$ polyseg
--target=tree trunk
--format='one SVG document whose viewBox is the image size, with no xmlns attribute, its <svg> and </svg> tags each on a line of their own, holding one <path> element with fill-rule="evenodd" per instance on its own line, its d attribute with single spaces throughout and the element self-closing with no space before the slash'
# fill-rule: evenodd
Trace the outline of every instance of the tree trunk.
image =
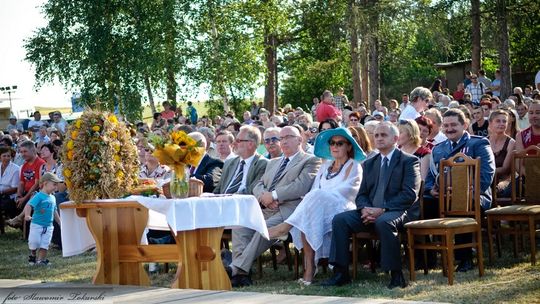
<svg viewBox="0 0 540 304">
<path fill-rule="evenodd" d="M 264 104 L 266 109 L 272 114 L 276 111 L 276 89 L 277 81 L 276 77 L 277 73 L 277 64 L 276 59 L 277 55 L 276 44 L 276 39 L 275 35 L 270 33 L 266 32 L 264 37 L 265 59 L 267 71 L 266 72 L 266 80 L 265 89 Z"/>
<path fill-rule="evenodd" d="M 509 37 L 507 19 L 507 0 L 497 0 L 497 7 L 496 11 L 497 17 L 497 22 L 499 34 L 498 53 L 499 51 L 499 63 L 501 74 L 501 86 L 500 88 L 501 100 L 505 100 L 506 98 L 512 94 L 512 86 L 511 69 L 509 47 Z"/>
<path fill-rule="evenodd" d="M 370 105 L 373 105 L 374 101 L 380 98 L 380 84 L 379 61 L 378 36 L 378 30 L 379 14 L 377 4 L 378 0 L 372 0 L 369 13 L 369 32 L 368 36 L 369 64 L 368 71 L 369 69 L 369 101 Z"/>
<path fill-rule="evenodd" d="M 221 61 L 219 39 L 219 35 L 216 23 L 215 13 L 216 9 L 214 1 L 208 1 L 209 12 L 210 20 L 212 28 L 211 31 L 213 51 L 212 57 L 214 64 L 218 67 L 217 71 L 221 70 Z M 217 85 L 219 93 L 222 99 L 224 112 L 228 112 L 230 108 L 229 105 L 229 101 L 225 83 L 222 76 L 222 73 L 217 72 L 217 75 L 213 76 L 217 78 L 217 84 L 213 82 L 213 85 Z"/>
<path fill-rule="evenodd" d="M 172 65 L 168 65 L 166 69 L 167 75 L 167 81 L 166 90 L 167 100 L 172 103 L 176 103 L 177 84 L 175 80 L 175 74 Z"/>
<path fill-rule="evenodd" d="M 361 72 L 361 96 L 362 100 L 366 105 L 369 110 L 369 74 L 368 51 L 368 45 L 367 40 L 364 35 L 364 39 L 361 40 L 360 66 Z"/>
<path fill-rule="evenodd" d="M 472 52 L 471 56 L 472 60 L 471 66 L 473 73 L 478 73 L 481 67 L 481 31 L 480 0 L 471 0 L 471 6 L 472 28 Z"/>
<path fill-rule="evenodd" d="M 147 93 L 150 107 L 152 112 L 152 114 L 156 113 L 156 109 L 152 92 L 151 87 L 150 79 L 149 78 L 146 74 L 144 80 Z"/>
<path fill-rule="evenodd" d="M 355 4 L 354 0 L 349 1 L 350 11 L 349 18 L 350 32 L 350 40 L 351 62 L 353 85 L 353 95 L 352 102 L 355 109 L 360 103 L 362 98 L 361 93 L 362 95 L 361 81 L 360 68 L 359 47 L 357 22 L 358 14 L 358 10 Z"/>
</svg>

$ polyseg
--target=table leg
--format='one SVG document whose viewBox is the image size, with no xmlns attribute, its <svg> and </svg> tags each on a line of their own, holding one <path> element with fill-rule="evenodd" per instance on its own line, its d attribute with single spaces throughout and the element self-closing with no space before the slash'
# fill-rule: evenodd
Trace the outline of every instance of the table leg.
<svg viewBox="0 0 540 304">
<path fill-rule="evenodd" d="M 175 238 L 180 255 L 180 259 L 175 279 L 172 285 L 173 288 L 187 288 L 211 290 L 231 290 L 231 284 L 223 266 L 220 253 L 220 244 L 223 231 L 223 228 L 205 228 L 187 231 L 178 231 Z"/>
<path fill-rule="evenodd" d="M 142 207 L 110 208 L 104 208 L 88 209 L 86 217 L 87 224 L 96 242 L 97 256 L 97 269 L 93 279 L 93 284 L 110 284 L 129 285 L 150 286 L 150 281 L 148 276 L 140 262 L 121 262 L 119 258 L 119 245 L 129 245 L 138 246 L 139 244 L 148 220 L 148 209 Z"/>
</svg>

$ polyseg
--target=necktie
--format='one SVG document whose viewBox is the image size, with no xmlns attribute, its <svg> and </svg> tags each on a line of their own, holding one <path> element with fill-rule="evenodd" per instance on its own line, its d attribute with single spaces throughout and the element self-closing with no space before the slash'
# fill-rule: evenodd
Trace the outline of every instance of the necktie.
<svg viewBox="0 0 540 304">
<path fill-rule="evenodd" d="M 453 142 L 451 143 L 452 149 L 453 151 L 457 146 L 458 143 L 457 142 Z"/>
<path fill-rule="evenodd" d="M 237 193 L 241 185 L 243 177 L 243 171 L 245 163 L 244 159 L 240 163 L 238 172 L 234 178 L 229 185 L 225 192 L 226 194 Z"/>
<path fill-rule="evenodd" d="M 386 184 L 386 176 L 388 172 L 388 158 L 383 156 L 382 161 L 382 165 L 380 169 L 377 185 L 376 192 L 372 203 L 374 207 L 381 208 L 385 207 L 384 206 L 384 199 Z"/>
<path fill-rule="evenodd" d="M 289 161 L 289 159 L 287 158 L 285 158 L 277 172 L 269 188 L 269 191 L 273 191 L 274 190 L 276 185 L 280 179 Z"/>
</svg>

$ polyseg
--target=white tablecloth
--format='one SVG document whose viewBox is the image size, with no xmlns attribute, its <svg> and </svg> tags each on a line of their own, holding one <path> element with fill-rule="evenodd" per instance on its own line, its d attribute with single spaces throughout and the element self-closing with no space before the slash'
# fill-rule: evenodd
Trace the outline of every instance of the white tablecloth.
<svg viewBox="0 0 540 304">
<path fill-rule="evenodd" d="M 147 228 L 162 230 L 169 230 L 169 226 L 175 231 L 183 231 L 201 228 L 224 227 L 228 228 L 241 226 L 255 230 L 268 239 L 268 232 L 263 214 L 255 197 L 250 195 L 207 196 L 182 199 L 172 199 L 152 198 L 140 196 L 131 196 L 121 200 L 138 202 L 149 209 L 149 218 Z M 85 219 L 77 216 L 74 209 L 60 209 L 61 227 L 63 253 L 64 257 L 80 254 L 95 246 L 95 242 L 86 224 Z M 146 242 L 146 235 L 142 236 L 141 244 Z"/>
</svg>

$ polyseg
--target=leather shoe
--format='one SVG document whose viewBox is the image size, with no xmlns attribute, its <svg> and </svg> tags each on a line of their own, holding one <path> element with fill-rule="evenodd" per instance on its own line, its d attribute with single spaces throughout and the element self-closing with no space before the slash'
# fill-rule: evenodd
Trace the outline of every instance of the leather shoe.
<svg viewBox="0 0 540 304">
<path fill-rule="evenodd" d="M 466 260 L 461 260 L 459 264 L 456 269 L 456 272 L 466 272 L 473 269 L 473 264 L 471 259 L 464 259 Z"/>
<path fill-rule="evenodd" d="M 349 276 L 348 272 L 342 271 L 344 272 L 340 271 L 334 274 L 334 276 L 327 280 L 321 283 L 321 286 L 326 287 L 336 286 L 340 286 L 345 285 L 351 283 L 351 280 Z"/>
<path fill-rule="evenodd" d="M 232 287 L 238 288 L 239 287 L 251 286 L 253 283 L 250 276 L 248 275 L 240 274 L 236 274 L 238 275 L 233 276 L 231 280 Z"/>
<path fill-rule="evenodd" d="M 404 288 L 408 285 L 405 279 L 401 270 L 397 271 L 391 271 L 391 280 L 389 285 L 388 286 L 389 289 L 392 289 L 396 287 Z"/>
</svg>

